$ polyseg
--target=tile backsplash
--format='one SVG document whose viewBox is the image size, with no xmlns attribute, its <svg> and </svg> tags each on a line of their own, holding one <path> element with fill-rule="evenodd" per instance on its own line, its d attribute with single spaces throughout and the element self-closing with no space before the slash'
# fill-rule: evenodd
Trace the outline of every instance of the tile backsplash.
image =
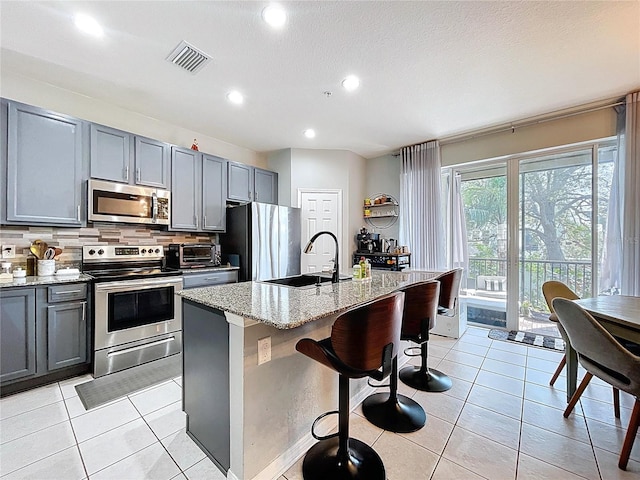
<svg viewBox="0 0 640 480">
<path fill-rule="evenodd" d="M 15 245 L 16 249 L 15 258 L 1 260 L 12 263 L 12 268 L 21 267 L 26 269 L 27 263 L 27 257 L 31 256 L 29 248 L 33 241 L 39 239 L 45 241 L 49 246 L 62 248 L 63 252 L 58 259 L 58 266 L 80 267 L 82 256 L 82 246 L 114 244 L 123 245 L 161 245 L 166 248 L 170 243 L 205 242 L 218 243 L 218 238 L 217 234 L 174 232 L 144 226 L 93 222 L 92 227 L 80 228 L 71 228 L 28 226 L 0 226 L 0 245 Z"/>
</svg>

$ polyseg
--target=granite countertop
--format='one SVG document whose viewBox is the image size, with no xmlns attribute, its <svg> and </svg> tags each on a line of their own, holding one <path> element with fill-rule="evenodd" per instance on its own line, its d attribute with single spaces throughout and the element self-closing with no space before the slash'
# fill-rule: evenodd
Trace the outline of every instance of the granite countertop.
<svg viewBox="0 0 640 480">
<path fill-rule="evenodd" d="M 14 277 L 13 280 L 4 280 L 0 281 L 0 288 L 13 287 L 38 286 L 41 285 L 52 285 L 77 282 L 89 282 L 94 278 L 89 275 L 81 273 L 75 275 L 63 275 L 41 276 L 30 276 L 19 278 Z"/>
<path fill-rule="evenodd" d="M 363 282 L 350 280 L 335 284 L 327 283 L 319 287 L 303 288 L 294 288 L 259 282 L 245 282 L 191 289 L 178 292 L 184 298 L 206 306 L 236 314 L 243 317 L 252 319 L 279 329 L 288 329 L 295 328 L 314 320 L 344 311 L 354 306 L 365 303 L 417 282 L 433 279 L 441 273 L 417 271 L 405 272 L 390 272 L 373 270 L 372 279 Z"/>
</svg>

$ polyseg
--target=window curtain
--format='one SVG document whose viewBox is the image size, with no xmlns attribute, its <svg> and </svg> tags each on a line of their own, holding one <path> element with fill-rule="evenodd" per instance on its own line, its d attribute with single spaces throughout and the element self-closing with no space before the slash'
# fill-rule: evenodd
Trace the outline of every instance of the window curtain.
<svg viewBox="0 0 640 480">
<path fill-rule="evenodd" d="M 624 137 L 624 157 L 619 154 L 619 158 L 624 158 L 624 183 L 622 213 L 622 266 L 621 293 L 625 295 L 640 296 L 640 92 L 635 92 L 627 95 L 626 100 L 626 121 Z"/>
<path fill-rule="evenodd" d="M 445 266 L 444 230 L 442 222 L 441 175 L 440 147 L 438 141 L 431 141 L 422 144 L 401 148 L 402 159 L 400 181 L 400 221 L 399 236 L 400 244 L 408 246 L 411 253 L 411 263 L 412 269 L 421 270 L 443 270 Z"/>
<path fill-rule="evenodd" d="M 466 279 L 468 269 L 468 240 L 466 226 L 466 221 L 461 189 L 461 174 L 455 174 L 452 183 L 452 268 L 463 268 L 463 278 L 462 285 L 467 286 Z"/>
<path fill-rule="evenodd" d="M 624 178 L 622 174 L 624 170 L 624 135 L 626 119 L 626 110 L 624 105 L 616 107 L 617 119 L 616 131 L 617 135 L 617 151 L 614 161 L 614 167 L 608 204 L 600 276 L 598 294 L 619 294 L 621 287 L 622 265 L 622 227 L 621 208 L 623 200 L 621 185 L 624 185 Z"/>
</svg>

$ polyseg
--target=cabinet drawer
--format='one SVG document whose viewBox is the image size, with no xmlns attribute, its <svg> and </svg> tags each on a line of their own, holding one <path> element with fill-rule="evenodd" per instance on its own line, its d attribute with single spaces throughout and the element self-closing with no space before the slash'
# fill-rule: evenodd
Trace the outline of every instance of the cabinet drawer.
<svg viewBox="0 0 640 480">
<path fill-rule="evenodd" d="M 238 276 L 238 272 L 234 270 L 234 271 L 206 272 L 195 274 L 183 274 L 183 288 L 185 289 L 192 288 L 237 282 Z"/>
<path fill-rule="evenodd" d="M 77 283 L 79 284 L 48 286 L 48 302 L 51 303 L 61 302 L 75 300 L 85 299 L 87 295 L 87 283 Z"/>
</svg>

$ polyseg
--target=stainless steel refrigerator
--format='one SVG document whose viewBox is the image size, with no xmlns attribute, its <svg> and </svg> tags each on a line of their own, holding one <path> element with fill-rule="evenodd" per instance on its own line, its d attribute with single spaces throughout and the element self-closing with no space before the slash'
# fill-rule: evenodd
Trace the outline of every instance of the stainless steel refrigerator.
<svg viewBox="0 0 640 480">
<path fill-rule="evenodd" d="M 239 256 L 239 281 L 275 279 L 301 274 L 301 209 L 254 202 L 238 206 L 228 207 L 226 233 L 220 234 L 219 239 L 223 257 L 235 254 Z"/>
</svg>

